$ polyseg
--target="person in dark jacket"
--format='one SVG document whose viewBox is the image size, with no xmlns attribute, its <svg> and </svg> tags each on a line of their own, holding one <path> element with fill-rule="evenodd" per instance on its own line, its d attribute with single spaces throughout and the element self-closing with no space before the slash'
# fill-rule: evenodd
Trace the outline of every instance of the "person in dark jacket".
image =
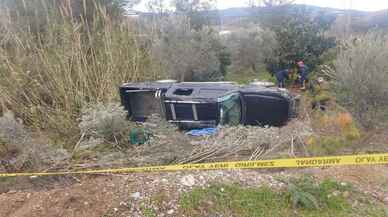
<svg viewBox="0 0 388 217">
<path fill-rule="evenodd" d="M 291 71 L 292 70 L 286 69 L 285 70 L 281 70 L 276 72 L 275 75 L 277 80 L 277 84 L 279 88 L 285 88 L 285 81 L 289 79 L 289 75 Z"/>
<path fill-rule="evenodd" d="M 306 66 L 305 65 L 303 61 L 299 61 L 298 63 L 297 61 L 298 69 L 298 73 L 300 76 L 301 90 L 305 90 L 306 88 L 306 81 L 308 80 L 309 70 L 308 72 L 308 67 Z"/>
</svg>

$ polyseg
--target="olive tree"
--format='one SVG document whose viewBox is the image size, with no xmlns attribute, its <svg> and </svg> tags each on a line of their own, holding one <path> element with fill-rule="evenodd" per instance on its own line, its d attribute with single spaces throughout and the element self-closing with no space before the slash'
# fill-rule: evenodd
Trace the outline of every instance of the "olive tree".
<svg viewBox="0 0 388 217">
<path fill-rule="evenodd" d="M 185 16 L 171 15 L 163 20 L 159 36 L 153 41 L 152 46 L 153 65 L 157 67 L 165 77 L 173 78 L 182 81 L 192 81 L 217 80 L 222 79 L 222 67 L 221 63 L 228 64 L 224 60 L 223 52 L 224 48 L 219 42 L 218 35 L 213 29 L 206 27 L 199 30 L 192 29 L 191 27 L 189 18 Z"/>
<path fill-rule="evenodd" d="M 378 123 L 379 119 L 388 105 L 388 37 L 378 33 L 371 32 L 363 36 L 349 40 L 339 53 L 335 65 L 335 82 L 334 82 L 338 100 L 345 106 L 350 109 L 360 122 L 366 127 L 373 127 Z"/>
<path fill-rule="evenodd" d="M 267 62 L 275 61 L 272 59 L 276 57 L 275 52 L 278 48 L 278 44 L 275 37 L 275 33 L 267 29 L 266 29 L 253 26 L 237 31 L 231 34 L 227 39 L 227 43 L 226 43 L 231 51 L 233 64 L 232 67 L 232 71 L 239 72 L 248 70 L 257 73 L 264 70 Z"/>
</svg>

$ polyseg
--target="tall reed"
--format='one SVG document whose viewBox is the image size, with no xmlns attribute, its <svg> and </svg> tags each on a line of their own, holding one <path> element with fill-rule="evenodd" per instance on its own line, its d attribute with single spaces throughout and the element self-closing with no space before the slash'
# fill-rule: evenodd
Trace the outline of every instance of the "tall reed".
<svg viewBox="0 0 388 217">
<path fill-rule="evenodd" d="M 149 61 L 146 48 L 138 40 L 135 25 L 127 19 L 116 20 L 109 17 L 105 8 L 95 4 L 96 9 L 92 20 L 81 19 L 74 19 L 71 8 L 62 6 L 55 9 L 40 10 L 39 13 L 34 13 L 27 18 L 19 14 L 13 14 L 4 9 L 0 19 L 0 107 L 11 110 L 27 124 L 38 129 L 45 129 L 62 136 L 77 132 L 77 121 L 82 107 L 90 103 L 105 102 L 116 100 L 118 95 L 118 87 L 122 82 L 153 79 L 153 75 L 148 73 Z M 44 20 L 38 24 L 38 29 L 33 27 L 31 23 L 26 24 L 26 19 Z"/>
</svg>

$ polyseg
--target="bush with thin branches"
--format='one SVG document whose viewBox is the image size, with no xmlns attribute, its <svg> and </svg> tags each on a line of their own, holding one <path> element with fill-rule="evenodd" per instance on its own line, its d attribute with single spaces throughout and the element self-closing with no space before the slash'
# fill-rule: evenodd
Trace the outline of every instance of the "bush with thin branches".
<svg viewBox="0 0 388 217">
<path fill-rule="evenodd" d="M 348 41 L 339 53 L 335 65 L 336 72 L 334 85 L 337 93 L 337 98 L 341 104 L 349 108 L 362 125 L 366 127 L 373 127 L 379 124 L 384 111 L 388 105 L 388 37 L 379 33 L 371 32 L 365 35 Z"/>
</svg>

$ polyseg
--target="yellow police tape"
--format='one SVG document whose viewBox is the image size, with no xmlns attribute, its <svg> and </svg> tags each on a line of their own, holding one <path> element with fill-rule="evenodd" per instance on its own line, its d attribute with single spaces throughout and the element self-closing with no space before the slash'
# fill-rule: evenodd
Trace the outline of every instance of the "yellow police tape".
<svg viewBox="0 0 388 217">
<path fill-rule="evenodd" d="M 34 176 L 45 176 L 66 175 L 89 174 L 123 173 L 155 172 L 198 170 L 213 170 L 236 169 L 284 168 L 294 168 L 317 167 L 337 166 L 354 165 L 365 165 L 388 164 L 388 153 L 384 154 L 351 155 L 345 156 L 321 157 L 302 158 L 282 159 L 269 160 L 247 161 L 225 162 L 210 163 L 190 164 L 172 165 L 129 168 L 107 169 L 86 170 L 76 171 L 52 172 L 42 172 L 20 173 L 6 173 L 0 174 L 0 177 Z"/>
</svg>

